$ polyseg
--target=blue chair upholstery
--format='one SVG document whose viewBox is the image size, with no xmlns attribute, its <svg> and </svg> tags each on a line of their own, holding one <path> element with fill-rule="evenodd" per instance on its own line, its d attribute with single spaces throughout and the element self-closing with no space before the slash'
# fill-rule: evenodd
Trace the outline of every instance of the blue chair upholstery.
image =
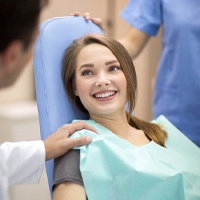
<svg viewBox="0 0 200 200">
<path fill-rule="evenodd" d="M 66 95 L 63 85 L 61 75 L 61 69 L 62 59 L 63 53 L 67 46 L 71 44 L 73 40 L 79 37 L 89 33 L 96 33 L 103 34 L 99 27 L 94 24 L 90 21 L 85 21 L 83 17 L 77 17 L 69 16 L 67 17 L 58 17 L 50 19 L 42 23 L 40 30 L 40 34 L 36 42 L 35 50 L 34 55 L 34 72 L 35 78 L 36 96 L 38 108 L 40 126 L 41 138 L 44 139 L 56 130 L 62 125 L 66 123 L 70 123 L 74 119 L 85 119 L 88 117 L 82 113 L 74 107 Z M 46 163 L 46 170 L 50 192 L 52 191 L 53 171 L 53 167 L 54 163 L 52 159 Z"/>
</svg>

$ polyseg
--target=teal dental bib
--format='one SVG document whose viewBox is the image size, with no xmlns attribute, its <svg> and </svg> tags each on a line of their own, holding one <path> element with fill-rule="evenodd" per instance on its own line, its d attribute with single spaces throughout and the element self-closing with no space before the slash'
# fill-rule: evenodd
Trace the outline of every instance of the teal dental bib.
<svg viewBox="0 0 200 200">
<path fill-rule="evenodd" d="M 200 200 L 200 149 L 187 138 L 163 116 L 161 116 L 152 122 L 160 125 L 168 132 L 168 137 L 166 141 L 166 149 L 152 141 L 148 144 L 138 147 L 135 146 L 125 140 L 120 138 L 106 128 L 91 120 L 84 121 L 95 128 L 99 134 L 98 135 L 90 131 L 84 130 L 78 131 L 71 136 L 73 137 L 86 136 L 90 136 L 94 139 L 91 144 L 80 147 L 80 168 L 87 196 L 89 200 Z"/>
</svg>

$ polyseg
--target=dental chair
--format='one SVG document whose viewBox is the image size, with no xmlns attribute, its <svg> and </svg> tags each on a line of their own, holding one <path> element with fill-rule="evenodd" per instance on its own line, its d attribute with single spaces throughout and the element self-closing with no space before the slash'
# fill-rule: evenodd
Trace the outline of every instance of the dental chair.
<svg viewBox="0 0 200 200">
<path fill-rule="evenodd" d="M 36 45 L 34 51 L 34 71 L 35 81 L 36 95 L 38 110 L 40 127 L 41 139 L 45 139 L 47 137 L 61 126 L 67 123 L 71 123 L 73 119 L 87 119 L 88 116 L 82 113 L 74 107 L 68 98 L 65 92 L 62 81 L 61 74 L 61 70 L 62 58 L 64 50 L 73 42 L 73 40 L 82 36 L 89 33 L 96 33 L 103 34 L 99 27 L 94 24 L 90 21 L 86 22 L 84 18 L 82 17 L 66 16 L 68 17 L 58 17 L 50 19 L 42 23 L 40 29 L 40 34 L 36 42 Z M 46 171 L 48 179 L 48 183 L 50 192 L 52 195 L 53 170 L 54 162 L 55 161 L 51 160 L 46 162 Z"/>
</svg>

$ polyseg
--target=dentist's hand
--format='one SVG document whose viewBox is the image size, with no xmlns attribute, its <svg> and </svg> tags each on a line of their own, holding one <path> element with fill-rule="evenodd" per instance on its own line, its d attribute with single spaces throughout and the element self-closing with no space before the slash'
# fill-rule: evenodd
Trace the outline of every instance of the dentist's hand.
<svg viewBox="0 0 200 200">
<path fill-rule="evenodd" d="M 70 138 L 68 137 L 74 133 L 74 132 L 79 130 L 86 129 L 94 132 L 97 133 L 95 129 L 88 125 L 87 123 L 83 122 L 73 122 L 75 123 L 67 124 L 66 124 L 61 127 L 56 131 L 53 133 L 43 141 L 44 143 L 45 148 L 46 152 L 46 160 L 49 160 L 60 156 L 66 153 L 66 152 L 74 147 L 83 145 L 88 144 L 92 142 L 92 138 L 86 136 L 75 138 Z"/>
</svg>

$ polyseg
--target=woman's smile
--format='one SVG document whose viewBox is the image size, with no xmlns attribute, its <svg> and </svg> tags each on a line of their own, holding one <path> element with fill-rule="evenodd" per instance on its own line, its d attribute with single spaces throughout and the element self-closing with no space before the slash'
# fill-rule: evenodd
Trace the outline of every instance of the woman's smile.
<svg viewBox="0 0 200 200">
<path fill-rule="evenodd" d="M 106 101 L 110 100 L 114 98 L 117 92 L 118 91 L 103 91 L 105 92 L 100 91 L 102 92 L 98 92 L 94 94 L 91 95 L 98 101 Z"/>
</svg>

